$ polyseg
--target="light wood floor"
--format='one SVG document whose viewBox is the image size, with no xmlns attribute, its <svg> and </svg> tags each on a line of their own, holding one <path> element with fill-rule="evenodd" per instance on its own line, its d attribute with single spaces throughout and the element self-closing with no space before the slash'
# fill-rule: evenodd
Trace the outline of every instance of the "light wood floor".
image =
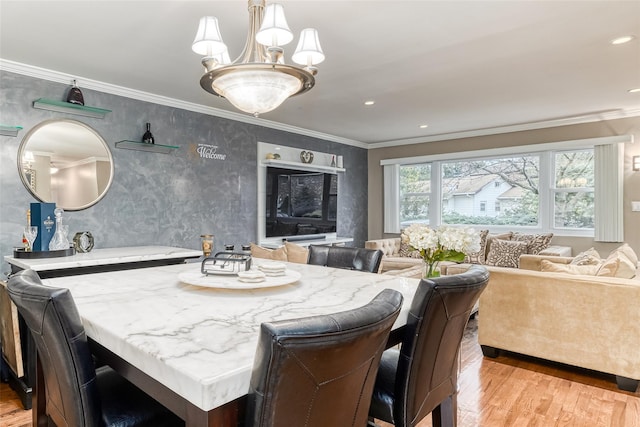
<svg viewBox="0 0 640 427">
<path fill-rule="evenodd" d="M 640 427 L 640 391 L 633 393 L 619 391 L 612 376 L 586 371 L 511 354 L 501 356 L 496 359 L 484 358 L 477 343 L 477 320 L 471 320 L 463 341 L 458 403 L 458 427 L 521 427 L 525 426 L 548 427 L 556 426 L 589 427 Z M 0 386 L 0 427 L 25 427 L 31 425 L 31 411 L 23 410 L 17 395 L 3 382 Z M 430 416 L 420 422 L 419 427 L 431 427 Z M 387 423 L 378 422 L 379 426 L 390 427 Z"/>
</svg>

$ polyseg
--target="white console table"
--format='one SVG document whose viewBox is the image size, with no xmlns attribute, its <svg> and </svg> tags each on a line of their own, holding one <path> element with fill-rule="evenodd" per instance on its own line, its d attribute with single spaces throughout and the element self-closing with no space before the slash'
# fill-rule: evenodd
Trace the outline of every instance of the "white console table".
<svg viewBox="0 0 640 427">
<path fill-rule="evenodd" d="M 25 269 L 31 269 L 37 272 L 41 278 L 47 278 L 98 272 L 120 270 L 170 264 L 181 263 L 190 258 L 197 258 L 202 256 L 202 251 L 168 246 L 138 246 L 136 247 L 128 247 L 96 249 L 87 253 L 77 253 L 72 256 L 48 258 L 19 258 L 11 256 L 5 256 L 5 261 L 11 265 L 12 273 Z"/>
</svg>

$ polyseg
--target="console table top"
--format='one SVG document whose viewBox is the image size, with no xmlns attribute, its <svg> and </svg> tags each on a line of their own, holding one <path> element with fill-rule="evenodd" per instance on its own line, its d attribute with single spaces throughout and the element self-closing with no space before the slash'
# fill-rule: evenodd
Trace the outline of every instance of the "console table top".
<svg viewBox="0 0 640 427">
<path fill-rule="evenodd" d="M 16 258 L 12 256 L 5 256 L 4 258 L 7 263 L 22 269 L 31 269 L 38 272 L 43 271 L 57 270 L 73 268 L 98 266 L 149 261 L 193 258 L 202 256 L 202 251 L 197 250 L 166 246 L 138 246 L 134 247 L 124 247 L 95 249 L 87 253 L 77 253 L 71 256 L 63 257 L 34 259 Z"/>
</svg>

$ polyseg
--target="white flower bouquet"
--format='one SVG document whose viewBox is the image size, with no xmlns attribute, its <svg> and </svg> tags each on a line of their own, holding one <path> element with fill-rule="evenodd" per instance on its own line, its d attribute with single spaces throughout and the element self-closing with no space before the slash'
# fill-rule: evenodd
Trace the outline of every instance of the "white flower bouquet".
<svg viewBox="0 0 640 427">
<path fill-rule="evenodd" d="M 413 249 L 419 252 L 427 267 L 424 277 L 435 277 L 439 276 L 438 265 L 441 261 L 446 261 L 463 262 L 466 253 L 472 253 L 480 250 L 480 234 L 472 228 L 445 226 L 441 226 L 437 229 L 430 228 L 429 226 L 421 224 L 413 224 L 403 230 L 401 237 L 402 241 L 409 244 Z"/>
</svg>

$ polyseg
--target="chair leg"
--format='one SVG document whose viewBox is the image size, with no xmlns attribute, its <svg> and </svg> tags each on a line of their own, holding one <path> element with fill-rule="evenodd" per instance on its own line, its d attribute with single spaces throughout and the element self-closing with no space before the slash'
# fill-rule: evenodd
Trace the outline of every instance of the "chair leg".
<svg viewBox="0 0 640 427">
<path fill-rule="evenodd" d="M 433 427 L 457 427 L 457 393 L 450 396 L 441 402 L 432 412 L 432 423 Z"/>
</svg>

